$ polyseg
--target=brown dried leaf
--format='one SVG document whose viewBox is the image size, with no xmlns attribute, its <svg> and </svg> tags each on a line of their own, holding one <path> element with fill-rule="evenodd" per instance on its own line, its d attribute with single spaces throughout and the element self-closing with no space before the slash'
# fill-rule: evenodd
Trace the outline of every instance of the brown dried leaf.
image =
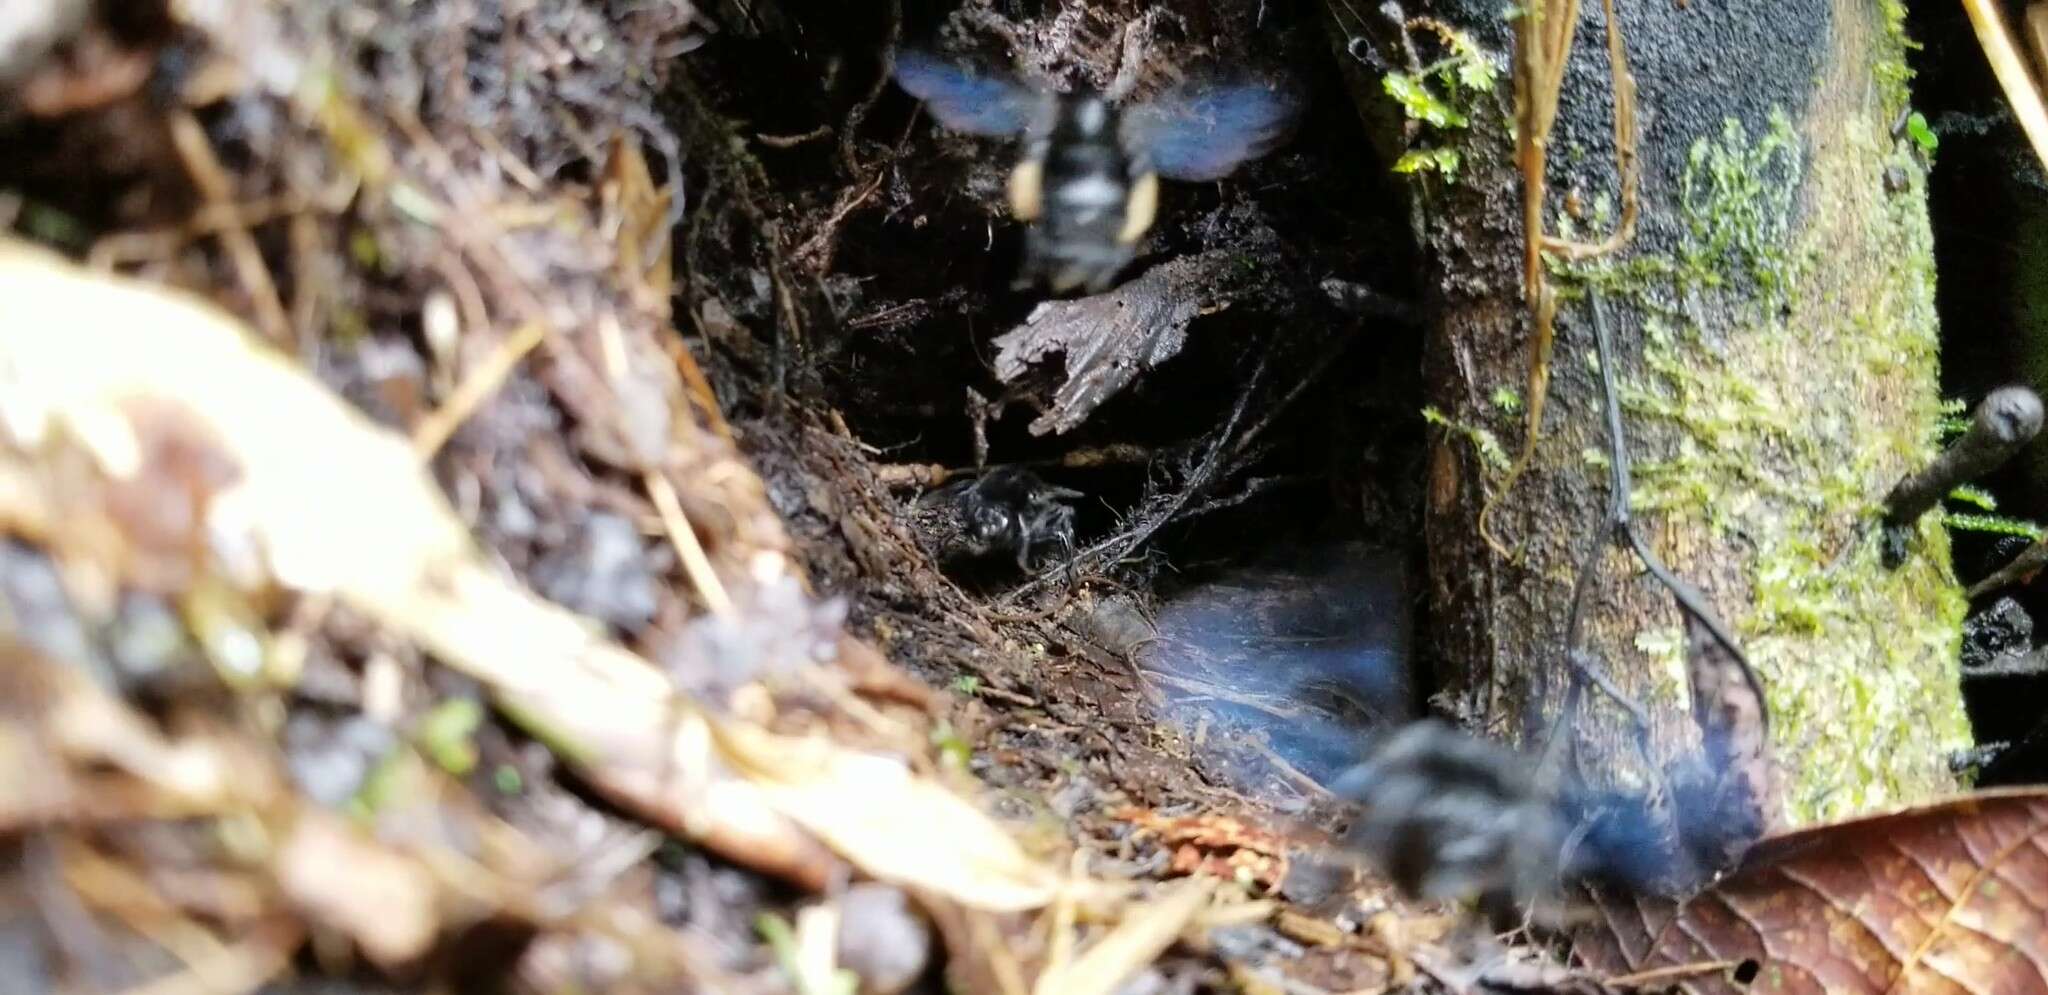
<svg viewBox="0 0 2048 995">
<path fill-rule="evenodd" d="M 1277 890 L 1288 874 L 1289 863 L 1284 842 L 1277 834 L 1232 817 L 1213 815 L 1170 817 L 1146 809 L 1126 808 L 1115 814 L 1143 831 L 1157 836 L 1173 853 L 1169 869 L 1176 874 L 1204 874 L 1233 881 L 1242 873 L 1269 891 Z"/>
<path fill-rule="evenodd" d="M 439 888 L 433 876 L 417 862 L 360 835 L 336 819 L 310 809 L 303 812 L 274 855 L 273 868 L 278 887 L 310 919 L 353 939 L 372 961 L 387 968 L 411 963 L 424 954 L 433 942 L 441 925 Z"/>
<path fill-rule="evenodd" d="M 1995 992 L 2003 995 L 2048 992 L 2048 790 L 2023 789 L 1984 793 L 1769 837 L 1753 847 L 1742 868 L 1713 888 L 1680 906 L 1653 899 L 1606 899 L 1601 903 L 1602 921 L 1581 931 L 1578 950 L 1592 966 L 1614 974 L 1672 970 L 1676 990 L 1691 993 Z M 1736 970 L 1753 963 L 1755 974 L 1746 985 L 1736 981 Z M 1719 963 L 1729 968 L 1689 974 L 1676 969 Z"/>
<path fill-rule="evenodd" d="M 670 240 L 666 237 L 674 191 L 667 187 L 657 187 L 643 152 L 628 134 L 614 136 L 599 189 L 602 231 L 615 232 L 617 256 L 612 267 L 619 284 L 636 295 L 636 303 L 668 322 L 672 280 Z"/>
</svg>

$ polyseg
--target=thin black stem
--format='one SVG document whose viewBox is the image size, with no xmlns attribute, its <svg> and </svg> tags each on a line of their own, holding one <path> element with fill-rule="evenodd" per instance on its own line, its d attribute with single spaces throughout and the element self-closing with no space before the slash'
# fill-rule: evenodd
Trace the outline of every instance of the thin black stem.
<svg viewBox="0 0 2048 995">
<path fill-rule="evenodd" d="M 2018 582 L 2048 566 L 2048 541 L 2038 540 L 2025 549 L 2009 563 L 1971 587 L 1966 596 L 1973 600 Z"/>
<path fill-rule="evenodd" d="M 1228 453 L 1227 447 L 1264 379 L 1269 353 L 1263 354 L 1223 425 L 1212 436 L 1200 460 L 1179 492 L 1159 510 L 1145 514 L 1144 520 L 1135 528 L 1106 538 L 1083 551 L 1069 561 L 1069 569 L 1091 567 L 1096 564 L 1115 562 L 1143 544 L 1167 524 L 1177 519 L 1193 500 L 1205 494 L 1215 481 Z M 1048 576 L 1040 576 L 1008 592 L 1002 600 L 1014 602 L 1047 588 Z"/>
<path fill-rule="evenodd" d="M 1581 644 L 1585 607 L 1598 578 L 1601 551 L 1609 541 L 1629 548 L 1651 576 L 1669 591 L 1683 612 L 1699 620 L 1716 642 L 1740 664 L 1744 678 L 1759 702 L 1765 701 L 1761 682 L 1728 629 L 1697 589 L 1671 572 L 1634 527 L 1631 514 L 1632 468 L 1616 382 L 1616 361 L 1603 298 L 1597 286 L 1589 290 L 1609 447 L 1609 496 L 1599 525 L 1595 528 L 1579 563 L 1568 616 L 1565 645 L 1572 682 L 1552 729 L 1547 759 L 1562 749 L 1563 727 L 1577 707 L 1583 685 L 1590 681 L 1628 713 L 1634 721 L 1640 745 L 1646 745 L 1649 722 L 1647 712 L 1611 680 L 1597 664 L 1597 656 Z M 1767 731 L 1769 715 L 1763 716 Z"/>
<path fill-rule="evenodd" d="M 1698 590 L 1673 574 L 1634 529 L 1629 513 L 1631 478 L 1628 450 L 1615 381 L 1613 349 L 1602 294 L 1596 286 L 1590 294 L 1611 446 L 1611 476 L 1614 492 L 1610 495 L 1609 514 L 1619 537 L 1624 539 L 1648 572 L 1671 593 L 1683 611 L 1699 620 L 1721 647 L 1739 663 L 1745 679 L 1759 703 L 1766 701 L 1759 678 L 1729 631 Z M 1763 717 L 1767 732 L 1769 719 L 1767 711 Z"/>
</svg>

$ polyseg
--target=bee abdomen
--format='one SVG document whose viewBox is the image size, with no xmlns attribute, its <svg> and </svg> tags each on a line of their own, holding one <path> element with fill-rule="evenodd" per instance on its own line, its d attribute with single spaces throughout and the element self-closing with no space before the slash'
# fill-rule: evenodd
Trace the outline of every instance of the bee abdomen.
<svg viewBox="0 0 2048 995">
<path fill-rule="evenodd" d="M 1052 195 L 1059 205 L 1090 215 L 1121 208 L 1128 198 L 1128 184 L 1112 174 L 1097 172 L 1071 178 L 1057 185 L 1052 191 Z"/>
</svg>

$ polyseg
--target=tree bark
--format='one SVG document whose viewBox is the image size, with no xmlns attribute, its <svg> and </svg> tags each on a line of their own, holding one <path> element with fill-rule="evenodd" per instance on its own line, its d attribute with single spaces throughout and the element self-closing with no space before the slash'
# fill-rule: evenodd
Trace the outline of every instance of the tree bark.
<svg viewBox="0 0 2048 995">
<path fill-rule="evenodd" d="M 1798 823 L 1953 789 L 1946 753 L 1969 742 L 1958 686 L 1956 637 L 1963 607 L 1937 515 L 1923 519 L 1904 567 L 1886 571 L 1867 523 L 1888 488 L 1932 454 L 1940 411 L 1931 252 L 1922 162 L 1894 126 L 1906 109 L 1905 41 L 1895 0 L 1619 1 L 1620 18 L 1638 88 L 1642 210 L 1637 235 L 1619 254 L 1581 264 L 1547 260 L 1560 300 L 1546 414 L 1525 471 L 1509 490 L 1505 461 L 1522 453 L 1532 340 L 1522 284 L 1523 222 L 1508 95 L 1471 101 L 1466 129 L 1422 130 L 1418 140 L 1457 148 L 1463 165 L 1452 183 L 1430 173 L 1418 187 L 1421 232 L 1440 306 L 1423 373 L 1445 428 L 1434 438 L 1426 517 L 1442 707 L 1495 734 L 1533 746 L 1545 738 L 1571 682 L 1564 636 L 1580 561 L 1607 502 L 1604 408 L 1585 293 L 1597 286 L 1607 302 L 1634 473 L 1634 525 L 1675 573 L 1700 587 L 1742 644 L 1765 685 L 1784 790 L 1782 818 Z M 1581 763 L 1626 786 L 1698 747 L 1685 689 L 1683 621 L 1671 598 L 1625 550 L 1608 544 L 1586 604 L 1583 643 L 1650 716 L 1649 757 L 1639 752 L 1628 713 L 1592 691 L 1567 725 Z M 1550 232 L 1597 242 L 1612 228 L 1618 194 L 1603 5 L 1586 0 L 1561 93 L 1543 215 Z M 1512 31 L 1494 0 L 1442 0 L 1424 12 L 1466 33 L 1508 65 Z M 1490 525 L 1506 556 L 1482 536 L 1481 515 L 1491 499 Z M 1370 77 L 1354 80 L 1362 97 L 1379 90 Z"/>
</svg>

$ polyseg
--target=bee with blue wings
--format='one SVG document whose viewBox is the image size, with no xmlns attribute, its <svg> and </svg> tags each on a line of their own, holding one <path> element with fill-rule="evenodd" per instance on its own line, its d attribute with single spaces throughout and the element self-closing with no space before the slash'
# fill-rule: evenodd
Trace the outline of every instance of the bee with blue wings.
<svg viewBox="0 0 2048 995">
<path fill-rule="evenodd" d="M 924 102 L 941 125 L 964 133 L 994 136 L 1023 136 L 1022 154 L 1008 181 L 1011 214 L 1027 224 L 1024 267 L 1017 280 L 1019 289 L 1042 282 L 1058 295 L 1081 289 L 1093 294 L 1107 289 L 1135 254 L 1157 211 L 1159 177 L 1192 181 L 1220 180 L 1245 162 L 1272 151 L 1289 136 L 1301 105 L 1293 90 L 1273 82 L 1228 82 L 1183 86 L 1129 107 L 1086 85 L 1062 94 L 1033 87 L 1014 78 L 914 49 L 898 52 L 894 76 L 906 91 Z"/>
</svg>

